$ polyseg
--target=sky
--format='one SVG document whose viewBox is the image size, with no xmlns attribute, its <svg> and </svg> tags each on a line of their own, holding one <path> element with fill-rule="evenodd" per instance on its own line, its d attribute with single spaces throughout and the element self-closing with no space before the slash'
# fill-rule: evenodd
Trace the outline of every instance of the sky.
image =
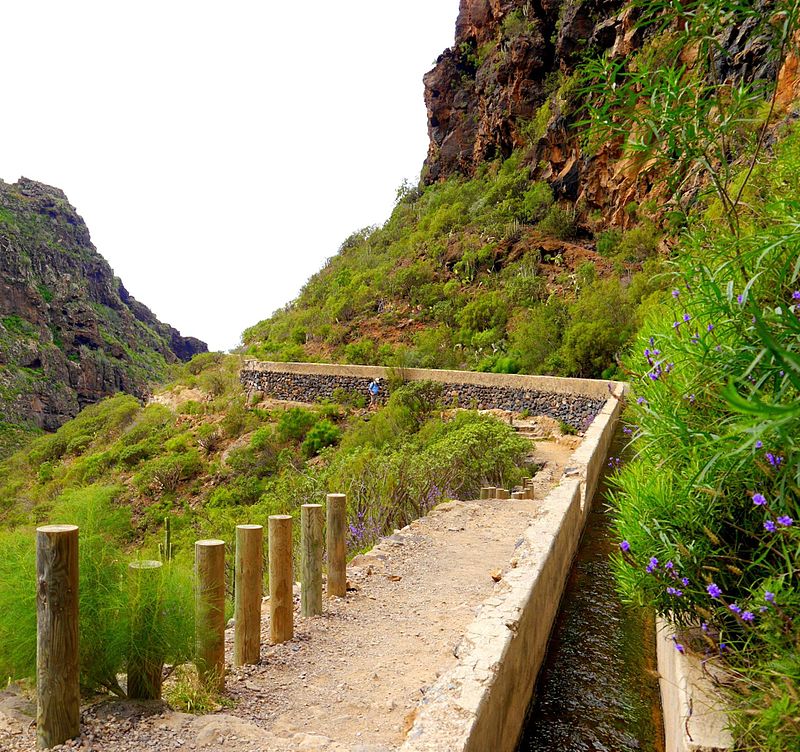
<svg viewBox="0 0 800 752">
<path fill-rule="evenodd" d="M 135 3 L 84 0 L 26 1 L 4 4 L 0 40 L 4 63 L 0 125 L 0 178 L 10 183 L 23 176 L 61 188 L 89 226 L 93 242 L 131 294 L 180 331 L 207 341 L 211 349 L 233 349 L 243 331 L 295 298 L 304 283 L 354 230 L 387 220 L 402 180 L 417 181 L 428 144 L 422 77 L 443 50 L 452 45 L 459 0 L 308 0 L 304 3 L 246 0 L 139 0 Z"/>
</svg>

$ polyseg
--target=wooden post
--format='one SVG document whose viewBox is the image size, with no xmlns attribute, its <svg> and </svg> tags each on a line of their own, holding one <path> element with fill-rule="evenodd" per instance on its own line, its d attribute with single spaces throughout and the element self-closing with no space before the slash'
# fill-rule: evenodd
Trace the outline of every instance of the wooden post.
<svg viewBox="0 0 800 752">
<path fill-rule="evenodd" d="M 235 579 L 235 608 L 234 665 L 257 664 L 260 660 L 261 632 L 261 608 L 263 585 L 263 525 L 238 525 L 236 530 Z"/>
<path fill-rule="evenodd" d="M 201 681 L 211 688 L 221 691 L 224 687 L 225 574 L 225 545 L 222 540 L 198 540 L 195 545 L 195 581 L 196 645 L 196 663 Z"/>
<path fill-rule="evenodd" d="M 526 498 L 526 492 L 522 491 L 515 491 L 511 493 L 511 498 L 515 500 L 521 500 Z"/>
<path fill-rule="evenodd" d="M 37 528 L 36 547 L 37 594 L 37 721 L 36 736 L 38 749 L 46 749 L 61 744 L 79 734 L 80 724 L 78 605 L 78 527 L 73 525 L 50 525 Z"/>
<path fill-rule="evenodd" d="M 496 491 L 497 491 L 496 487 L 490 487 L 492 486 L 488 487 L 488 494 L 487 499 L 492 499 L 496 498 Z"/>
<path fill-rule="evenodd" d="M 481 487 L 479 499 L 483 500 L 491 498 L 490 493 L 491 495 L 491 487 Z"/>
<path fill-rule="evenodd" d="M 507 489 L 497 488 L 495 494 L 496 499 L 504 500 L 509 499 L 509 493 Z"/>
<path fill-rule="evenodd" d="M 131 563 L 128 570 L 131 601 L 131 629 L 127 673 L 127 691 L 129 699 L 161 699 L 162 677 L 164 659 L 158 648 L 158 642 L 153 640 L 154 632 L 160 631 L 159 624 L 162 618 L 162 609 L 161 605 L 163 581 L 163 562 L 152 560 L 145 560 Z"/>
<path fill-rule="evenodd" d="M 347 523 L 346 502 L 346 494 L 327 494 L 327 520 L 326 543 L 328 562 L 327 593 L 328 597 L 345 597 L 346 593 L 346 527 Z"/>
<path fill-rule="evenodd" d="M 273 644 L 285 642 L 293 637 L 293 617 L 294 613 L 293 598 L 292 545 L 292 517 L 288 515 L 273 515 L 268 518 L 269 555 L 270 621 L 270 639 Z"/>
<path fill-rule="evenodd" d="M 322 570 L 323 548 L 323 507 L 319 504 L 303 504 L 301 508 L 301 615 L 307 617 L 322 614 Z"/>
</svg>

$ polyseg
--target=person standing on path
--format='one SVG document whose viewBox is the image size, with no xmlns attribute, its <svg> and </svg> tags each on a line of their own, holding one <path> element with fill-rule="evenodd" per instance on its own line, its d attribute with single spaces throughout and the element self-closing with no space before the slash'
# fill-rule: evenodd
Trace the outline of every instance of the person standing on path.
<svg viewBox="0 0 800 752">
<path fill-rule="evenodd" d="M 369 384 L 368 388 L 370 400 L 370 409 L 375 409 L 378 404 L 378 398 L 380 391 L 380 379 L 381 378 L 377 377 Z"/>
</svg>

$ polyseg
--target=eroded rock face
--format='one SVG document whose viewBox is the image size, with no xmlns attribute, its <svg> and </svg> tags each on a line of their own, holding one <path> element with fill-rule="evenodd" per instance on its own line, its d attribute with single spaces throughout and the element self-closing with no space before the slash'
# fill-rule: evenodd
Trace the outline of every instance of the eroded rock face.
<svg viewBox="0 0 800 752">
<path fill-rule="evenodd" d="M 622 158 L 621 144 L 617 141 L 599 146 L 590 156 L 582 151 L 579 129 L 574 128 L 576 104 L 565 107 L 564 96 L 555 96 L 586 52 L 599 53 L 607 50 L 613 58 L 624 58 L 637 52 L 647 42 L 636 22 L 636 10 L 621 0 L 461 0 L 454 46 L 441 54 L 434 68 L 424 76 L 430 145 L 423 172 L 423 181 L 430 184 L 454 174 L 471 176 L 482 163 L 497 157 L 508 157 L 517 147 L 526 147 L 532 179 L 549 181 L 557 198 L 575 202 L 579 221 L 599 209 L 605 224 L 624 226 L 630 221 L 624 210 L 629 203 L 661 198 L 653 175 L 634 160 Z M 766 53 L 770 44 L 752 22 L 720 33 L 716 77 L 726 81 L 772 80 L 778 74 L 778 63 Z M 799 88 L 794 69 L 783 74 L 788 100 Z M 544 115 L 540 109 L 546 102 L 549 109 Z M 786 66 L 793 61 L 790 53 Z"/>
<path fill-rule="evenodd" d="M 62 191 L 22 177 L 15 185 L 0 181 L 0 421 L 31 424 L 51 431 L 76 415 L 80 408 L 121 390 L 142 397 L 149 382 L 161 375 L 167 363 L 186 360 L 208 348 L 198 339 L 182 337 L 174 328 L 159 321 L 148 308 L 131 297 L 92 244 L 87 227 Z"/>
<path fill-rule="evenodd" d="M 480 163 L 498 156 L 508 156 L 514 148 L 522 144 L 521 126 L 534 116 L 558 82 L 558 75 L 572 70 L 580 54 L 590 47 L 603 49 L 614 44 L 621 29 L 615 16 L 622 4 L 621 0 L 546 0 L 534 2 L 527 0 L 461 0 L 454 46 L 440 56 L 435 67 L 424 78 L 430 140 L 424 179 L 433 182 L 454 173 L 470 174 Z"/>
</svg>

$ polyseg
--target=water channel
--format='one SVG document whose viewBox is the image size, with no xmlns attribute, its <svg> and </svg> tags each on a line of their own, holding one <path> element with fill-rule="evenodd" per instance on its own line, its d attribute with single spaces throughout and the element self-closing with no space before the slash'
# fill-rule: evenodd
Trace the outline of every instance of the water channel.
<svg viewBox="0 0 800 752">
<path fill-rule="evenodd" d="M 652 619 L 638 610 L 621 604 L 608 558 L 616 545 L 604 500 L 607 487 L 603 476 L 595 494 L 591 511 L 565 591 L 519 744 L 517 752 L 628 752 L 664 752 L 663 732 L 655 655 L 654 629 Z M 616 457 L 622 450 L 623 440 L 618 434 L 609 453 Z"/>
</svg>

